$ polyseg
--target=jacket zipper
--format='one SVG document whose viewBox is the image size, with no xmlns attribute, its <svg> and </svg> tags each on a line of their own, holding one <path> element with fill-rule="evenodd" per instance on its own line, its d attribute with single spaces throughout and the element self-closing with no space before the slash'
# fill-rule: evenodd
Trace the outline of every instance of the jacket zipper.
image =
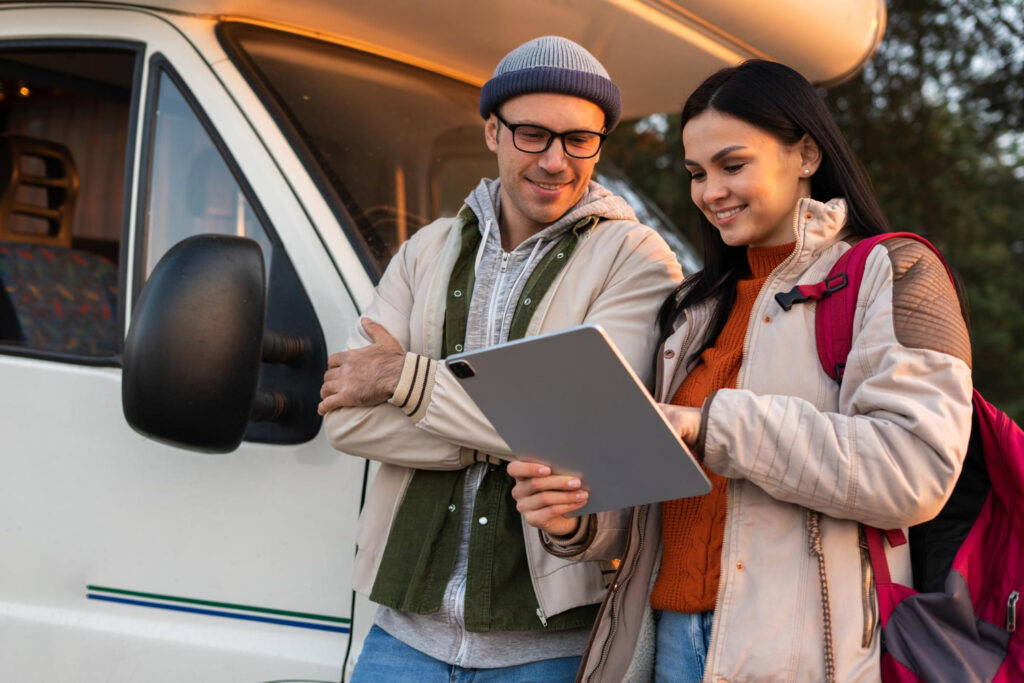
<svg viewBox="0 0 1024 683">
<path fill-rule="evenodd" d="M 623 567 L 620 565 L 616 572 L 611 584 L 609 584 L 595 620 L 595 624 L 600 623 L 610 607 L 610 603 L 614 594 L 610 587 L 616 585 L 621 573 Z M 577 672 L 576 683 L 582 680 L 582 669 L 584 668 L 594 644 L 596 628 L 592 628 L 582 655 L 581 656 L 581 666 L 579 671 Z M 626 548 L 628 548 L 633 534 L 633 528 L 631 524 L 627 534 Z"/>
<path fill-rule="evenodd" d="M 618 605 L 621 593 L 620 588 L 631 579 L 635 571 L 644 545 L 646 520 L 649 510 L 649 506 L 645 505 L 638 509 L 637 516 L 637 545 L 627 573 L 623 574 L 621 566 L 609 593 L 608 608 L 611 613 L 611 624 L 608 635 L 603 643 L 600 657 L 593 671 L 586 680 L 591 681 L 604 665 L 617 629 L 619 612 Z M 584 653 L 584 662 L 587 657 Z"/>
</svg>

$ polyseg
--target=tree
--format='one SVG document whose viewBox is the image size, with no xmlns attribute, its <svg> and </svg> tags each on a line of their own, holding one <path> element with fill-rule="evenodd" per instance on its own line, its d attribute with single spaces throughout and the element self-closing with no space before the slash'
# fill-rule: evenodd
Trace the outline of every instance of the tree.
<svg viewBox="0 0 1024 683">
<path fill-rule="evenodd" d="M 871 176 L 877 196 L 894 230 L 917 232 L 933 240 L 965 282 L 970 303 L 975 385 L 1014 419 L 1024 422 L 1024 392 L 1019 385 L 1024 372 L 1024 179 L 1024 7 L 995 0 L 900 0 L 890 4 L 886 35 L 876 55 L 857 77 L 822 94 Z M 610 140 L 606 154 L 623 167 L 687 234 L 697 242 L 697 214 L 690 201 L 679 136 L 679 115 L 654 116 L 626 126 Z"/>
</svg>

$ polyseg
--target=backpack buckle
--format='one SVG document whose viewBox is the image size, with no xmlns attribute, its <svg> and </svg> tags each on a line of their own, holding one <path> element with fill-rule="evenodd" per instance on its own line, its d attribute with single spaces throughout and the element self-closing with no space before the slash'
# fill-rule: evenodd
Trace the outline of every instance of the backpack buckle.
<svg viewBox="0 0 1024 683">
<path fill-rule="evenodd" d="M 798 285 L 789 291 L 775 294 L 775 298 L 779 305 L 787 312 L 797 303 L 803 303 L 809 300 L 819 300 L 827 298 L 836 292 L 846 287 L 849 281 L 846 272 L 830 276 L 825 281 L 812 285 Z"/>
<path fill-rule="evenodd" d="M 849 281 L 846 273 L 842 272 L 832 276 L 825 280 L 824 284 L 825 286 L 820 298 L 826 298 L 832 294 L 846 287 Z"/>
<path fill-rule="evenodd" d="M 789 311 L 794 304 L 806 302 L 810 297 L 801 291 L 801 287 L 797 286 L 787 292 L 780 292 L 775 294 L 775 298 L 784 311 Z"/>
</svg>

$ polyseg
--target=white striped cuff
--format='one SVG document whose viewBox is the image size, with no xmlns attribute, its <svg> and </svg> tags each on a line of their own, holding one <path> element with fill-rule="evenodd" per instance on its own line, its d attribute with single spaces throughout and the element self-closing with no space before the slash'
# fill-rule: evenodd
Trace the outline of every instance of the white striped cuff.
<svg viewBox="0 0 1024 683">
<path fill-rule="evenodd" d="M 400 378 L 393 395 L 388 402 L 398 407 L 415 422 L 421 420 L 425 415 L 435 381 L 437 366 L 437 361 L 408 351 L 405 358 Z"/>
</svg>

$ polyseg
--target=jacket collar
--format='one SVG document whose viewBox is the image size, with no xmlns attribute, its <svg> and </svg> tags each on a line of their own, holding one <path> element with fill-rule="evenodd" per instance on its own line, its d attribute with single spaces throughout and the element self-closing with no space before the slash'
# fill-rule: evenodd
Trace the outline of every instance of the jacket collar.
<svg viewBox="0 0 1024 683">
<path fill-rule="evenodd" d="M 781 267 L 780 273 L 799 273 L 824 250 L 837 241 L 845 238 L 850 232 L 845 224 L 847 212 L 845 199 L 838 198 L 823 202 L 809 198 L 800 198 L 794 209 L 793 220 L 794 250 Z M 706 301 L 677 318 L 672 324 L 672 333 L 658 352 L 656 367 L 656 383 L 660 394 L 665 394 L 665 380 L 667 374 L 669 388 L 673 391 L 675 367 L 680 361 L 693 361 L 693 356 L 687 353 L 697 335 L 696 331 L 703 328 L 709 321 L 712 303 Z M 676 358 L 667 362 L 663 356 L 663 349 L 672 349 Z M 686 330 L 682 336 L 680 330 L 685 324 Z"/>
<path fill-rule="evenodd" d="M 805 264 L 838 239 L 845 237 L 848 231 L 845 227 L 847 212 L 845 199 L 837 198 L 824 202 L 805 197 L 800 199 L 795 207 L 793 225 L 795 241 L 795 256 L 790 259 L 789 267 Z"/>
</svg>

